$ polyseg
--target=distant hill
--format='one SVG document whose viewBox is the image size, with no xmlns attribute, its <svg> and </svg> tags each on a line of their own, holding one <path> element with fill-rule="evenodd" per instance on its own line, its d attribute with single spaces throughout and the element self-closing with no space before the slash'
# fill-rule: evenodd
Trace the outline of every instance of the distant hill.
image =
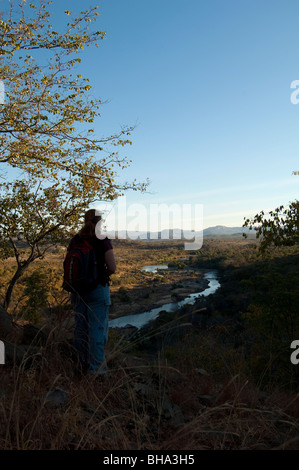
<svg viewBox="0 0 299 470">
<path fill-rule="evenodd" d="M 203 230 L 203 235 L 206 236 L 214 236 L 233 235 L 245 233 L 252 233 L 248 228 L 238 227 L 229 227 L 221 225 L 217 225 L 217 226 L 207 228 Z"/>
<path fill-rule="evenodd" d="M 142 231 L 131 234 L 127 238 L 153 241 L 158 240 L 173 240 L 171 239 L 177 240 L 184 239 L 184 232 L 180 229 L 165 229 L 160 232 L 148 232 Z M 203 230 L 203 237 L 240 237 L 244 233 L 252 235 L 252 231 L 247 228 L 239 227 L 229 227 L 221 225 L 218 225 L 213 227 L 209 227 Z M 125 231 L 119 231 L 119 238 L 125 239 L 126 237 Z M 187 235 L 189 240 L 189 232 L 186 232 L 185 237 Z M 201 232 L 195 232 L 197 234 Z M 114 238 L 118 238 L 117 236 Z"/>
</svg>

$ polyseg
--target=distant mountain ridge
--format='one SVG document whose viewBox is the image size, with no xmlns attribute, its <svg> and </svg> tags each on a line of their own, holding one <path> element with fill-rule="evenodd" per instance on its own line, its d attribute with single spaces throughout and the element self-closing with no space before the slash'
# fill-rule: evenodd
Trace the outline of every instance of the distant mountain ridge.
<svg viewBox="0 0 299 470">
<path fill-rule="evenodd" d="M 191 239 L 191 233 L 198 236 L 202 233 L 198 231 L 184 231 L 180 229 L 176 228 L 177 229 L 165 229 L 159 232 L 141 231 L 131 232 L 133 233 L 128 232 L 126 236 L 126 231 L 122 230 L 117 233 L 119 234 L 110 235 L 111 238 L 132 239 L 153 240 L 168 240 L 166 239 L 174 240 L 185 239 L 186 236 L 188 240 Z M 216 225 L 218 226 L 209 227 L 203 230 L 203 237 L 209 237 L 236 236 L 240 236 L 244 233 L 252 233 L 248 228 L 240 227 L 229 227 L 221 225 Z M 109 232 L 108 235 L 109 238 Z"/>
<path fill-rule="evenodd" d="M 203 235 L 231 235 L 246 233 L 248 233 L 251 231 L 247 228 L 241 227 L 229 227 L 221 225 L 217 225 L 217 226 L 207 228 L 203 230 Z"/>
</svg>

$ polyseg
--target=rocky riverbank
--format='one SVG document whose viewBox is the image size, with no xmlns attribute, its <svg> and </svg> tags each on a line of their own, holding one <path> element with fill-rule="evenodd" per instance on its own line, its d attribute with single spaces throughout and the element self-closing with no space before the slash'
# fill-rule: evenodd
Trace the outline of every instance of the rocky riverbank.
<svg viewBox="0 0 299 470">
<path fill-rule="evenodd" d="M 167 272 L 161 270 L 154 278 L 149 278 L 143 286 L 137 285 L 126 287 L 117 287 L 111 286 L 111 296 L 112 304 L 110 310 L 110 320 L 127 315 L 133 315 L 151 310 L 172 302 L 176 302 L 182 300 L 193 293 L 200 292 L 208 287 L 209 281 L 203 277 L 206 270 L 200 270 L 184 269 L 180 270 L 174 269 L 168 269 Z"/>
</svg>

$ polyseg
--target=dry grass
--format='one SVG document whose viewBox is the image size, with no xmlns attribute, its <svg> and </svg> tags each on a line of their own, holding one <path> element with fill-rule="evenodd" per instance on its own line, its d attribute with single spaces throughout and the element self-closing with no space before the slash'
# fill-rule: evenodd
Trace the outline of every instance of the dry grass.
<svg viewBox="0 0 299 470">
<path fill-rule="evenodd" d="M 77 377 L 74 372 L 74 364 L 67 344 L 57 339 L 63 337 L 62 332 L 57 336 L 53 335 L 40 351 L 20 364 L 1 366 L 0 373 L 0 449 L 37 450 L 47 449 L 84 450 L 210 450 L 299 449 L 298 398 L 279 391 L 268 394 L 259 391 L 254 385 L 238 375 L 223 377 L 221 382 L 211 375 L 203 375 L 192 369 L 183 371 L 171 366 L 159 355 L 155 361 L 150 362 L 127 351 L 125 342 L 114 338 L 107 351 L 109 370 L 109 376 L 102 382 L 91 380 L 87 376 Z M 47 393 L 57 388 L 67 393 L 61 404 L 47 400 Z"/>
</svg>

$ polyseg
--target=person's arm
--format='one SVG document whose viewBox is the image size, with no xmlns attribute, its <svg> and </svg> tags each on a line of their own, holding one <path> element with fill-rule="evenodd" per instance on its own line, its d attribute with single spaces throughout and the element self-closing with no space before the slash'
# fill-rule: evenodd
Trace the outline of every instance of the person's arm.
<svg viewBox="0 0 299 470">
<path fill-rule="evenodd" d="M 116 263 L 113 249 L 109 249 L 109 250 L 105 252 L 105 261 L 108 271 L 109 275 L 112 274 L 114 274 L 116 270 Z"/>
</svg>

